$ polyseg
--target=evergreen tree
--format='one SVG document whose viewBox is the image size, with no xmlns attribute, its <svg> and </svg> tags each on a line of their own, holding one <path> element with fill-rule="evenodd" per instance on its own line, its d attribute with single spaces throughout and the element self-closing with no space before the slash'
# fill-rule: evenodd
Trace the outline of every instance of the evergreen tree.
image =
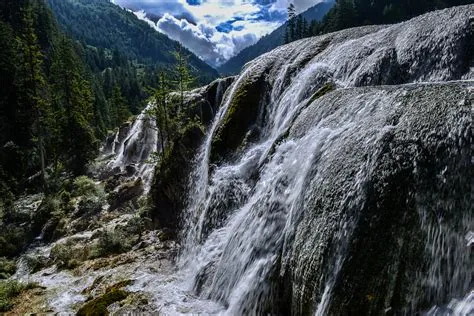
<svg viewBox="0 0 474 316">
<path fill-rule="evenodd" d="M 284 44 L 286 44 L 290 43 L 290 34 L 288 26 L 285 30 L 284 39 Z"/>
<path fill-rule="evenodd" d="M 148 116 L 155 120 L 160 140 L 161 154 L 164 154 L 166 145 L 169 141 L 172 134 L 171 128 L 173 127 L 174 123 L 171 119 L 170 115 L 171 109 L 167 108 L 171 105 L 169 98 L 171 91 L 169 86 L 169 82 L 165 72 L 161 72 L 158 76 L 158 83 L 157 87 L 151 90 L 154 101 L 154 106 L 147 112 Z"/>
<path fill-rule="evenodd" d="M 288 33 L 288 42 L 291 42 L 295 40 L 296 32 L 296 20 L 295 22 L 296 11 L 295 7 L 293 3 L 290 3 L 287 9 L 288 17 L 288 29 L 287 27 Z"/>
<path fill-rule="evenodd" d="M 89 82 L 84 78 L 79 59 L 75 52 L 74 47 L 71 41 L 63 37 L 58 44 L 52 67 L 52 74 L 54 90 L 54 95 L 55 107 L 62 120 L 61 136 L 62 136 L 61 148 L 67 166 L 75 175 L 79 175 L 85 172 L 86 164 L 97 155 L 98 146 L 92 127 L 89 125 L 93 118 L 93 98 L 91 88 Z"/>
<path fill-rule="evenodd" d="M 42 66 L 43 66 L 43 58 L 34 27 L 34 17 L 32 8 L 29 6 L 23 9 L 23 29 L 21 35 L 17 38 L 18 50 L 18 64 L 16 76 L 16 84 L 21 92 L 19 102 L 20 103 L 18 117 L 21 122 L 23 133 L 28 134 L 32 133 L 32 139 L 36 147 L 40 165 L 42 182 L 45 184 L 46 172 L 46 138 L 48 134 L 48 116 L 50 112 L 47 96 L 47 88 Z"/>
<path fill-rule="evenodd" d="M 177 49 L 173 53 L 175 60 L 174 70 L 175 76 L 176 91 L 179 96 L 179 100 L 177 110 L 177 116 L 179 117 L 181 113 L 184 109 L 184 93 L 189 90 L 191 86 L 194 82 L 194 79 L 190 72 L 188 61 L 188 56 L 184 52 L 182 45 L 179 45 Z"/>
<path fill-rule="evenodd" d="M 110 100 L 111 113 L 111 117 L 115 124 L 115 126 L 118 126 L 127 120 L 131 115 L 130 111 L 128 109 L 127 105 L 127 101 L 122 94 L 120 87 L 116 84 L 113 89 L 112 97 Z"/>
</svg>

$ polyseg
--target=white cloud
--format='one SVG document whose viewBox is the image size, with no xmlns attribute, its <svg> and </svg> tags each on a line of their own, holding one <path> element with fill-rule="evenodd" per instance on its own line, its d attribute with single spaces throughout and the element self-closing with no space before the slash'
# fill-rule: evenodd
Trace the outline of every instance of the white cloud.
<svg viewBox="0 0 474 316">
<path fill-rule="evenodd" d="M 196 5 L 191 5 L 185 0 L 114 0 L 117 4 L 133 10 L 138 17 L 146 21 L 152 26 L 169 37 L 180 42 L 194 53 L 210 64 L 216 66 L 224 62 L 246 47 L 253 44 L 262 36 L 277 28 L 283 21 L 282 17 L 288 5 L 288 0 L 199 0 Z M 322 0 L 294 0 L 298 11 L 303 11 Z M 151 15 L 159 19 L 156 24 L 145 17 Z M 224 25 L 230 28 L 224 31 L 218 25 Z"/>
</svg>

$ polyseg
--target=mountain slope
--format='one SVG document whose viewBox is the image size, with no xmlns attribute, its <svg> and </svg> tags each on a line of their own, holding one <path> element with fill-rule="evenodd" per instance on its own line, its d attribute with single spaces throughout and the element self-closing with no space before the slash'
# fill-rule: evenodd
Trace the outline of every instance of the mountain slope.
<svg viewBox="0 0 474 316">
<path fill-rule="evenodd" d="M 261 38 L 257 43 L 246 48 L 218 68 L 219 72 L 223 74 L 233 74 L 238 73 L 243 65 L 257 57 L 283 44 L 284 44 L 284 36 L 288 21 L 281 26 L 269 34 Z M 310 8 L 301 14 L 307 21 L 315 20 L 320 21 L 325 15 L 334 5 L 334 0 L 329 0 L 318 4 Z"/>
<path fill-rule="evenodd" d="M 119 51 L 121 55 L 145 64 L 155 64 L 165 67 L 175 62 L 171 52 L 176 49 L 178 43 L 155 31 L 145 22 L 140 20 L 132 13 L 123 9 L 107 0 L 47 0 L 62 28 L 71 36 L 89 45 L 101 48 L 105 48 Z M 187 51 L 190 65 L 194 70 L 195 75 L 199 76 L 199 83 L 206 83 L 219 76 L 216 71 L 192 53 Z"/>
</svg>

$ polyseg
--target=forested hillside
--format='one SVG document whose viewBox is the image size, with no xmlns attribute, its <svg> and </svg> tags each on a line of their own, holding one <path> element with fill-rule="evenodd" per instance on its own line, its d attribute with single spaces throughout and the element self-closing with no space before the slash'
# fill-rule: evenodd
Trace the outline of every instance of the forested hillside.
<svg viewBox="0 0 474 316">
<path fill-rule="evenodd" d="M 329 11 L 320 26 L 320 33 L 326 33 L 356 26 L 379 24 L 391 24 L 406 20 L 426 12 L 458 5 L 474 3 L 474 0 L 402 0 L 398 1 L 388 0 L 337 0 L 333 9 Z"/>
<path fill-rule="evenodd" d="M 222 74 L 233 74 L 238 73 L 244 64 L 265 53 L 268 52 L 284 43 L 286 28 L 287 30 L 289 22 L 288 21 L 269 34 L 261 38 L 257 43 L 246 48 L 229 60 L 218 69 Z M 299 15 L 298 18 L 301 18 L 308 22 L 307 28 L 309 28 L 312 21 L 321 21 L 328 11 L 334 6 L 334 0 L 329 0 L 315 5 Z"/>
<path fill-rule="evenodd" d="M 133 13 L 114 4 L 107 0 L 47 0 L 59 23 L 68 35 L 98 49 L 118 50 L 123 56 L 140 64 L 167 67 L 174 62 L 172 52 L 179 44 L 153 29 L 145 22 L 138 19 Z M 191 68 L 201 84 L 208 83 L 217 77 L 217 72 L 191 52 L 187 51 Z"/>
<path fill-rule="evenodd" d="M 174 55 L 170 51 L 162 54 L 171 56 L 168 65 L 154 63 L 140 64 L 127 55 L 128 50 L 119 53 L 118 48 L 112 49 L 87 45 L 81 41 L 72 39 L 61 31 L 53 14 L 44 0 L 5 0 L 0 3 L 0 80 L 2 91 L 0 95 L 0 209 L 9 204 L 14 196 L 26 191 L 36 192 L 54 190 L 57 180 L 64 175 L 71 174 L 77 176 L 85 173 L 88 163 L 97 156 L 100 143 L 110 131 L 119 126 L 133 114 L 139 113 L 144 107 L 148 95 L 147 88 L 155 86 L 159 71 L 168 70 L 172 67 Z M 77 26 L 85 22 L 76 20 Z M 200 84 L 196 79 L 191 85 Z M 128 14 L 117 7 L 119 11 Z"/>
</svg>

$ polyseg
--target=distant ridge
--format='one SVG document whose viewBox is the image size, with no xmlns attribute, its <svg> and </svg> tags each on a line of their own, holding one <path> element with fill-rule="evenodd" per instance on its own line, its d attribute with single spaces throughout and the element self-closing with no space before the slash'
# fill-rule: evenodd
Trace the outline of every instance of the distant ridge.
<svg viewBox="0 0 474 316">
<path fill-rule="evenodd" d="M 243 65 L 257 57 L 272 50 L 280 45 L 284 44 L 284 36 L 288 21 L 269 34 L 261 38 L 257 43 L 246 48 L 218 68 L 218 71 L 223 75 L 233 75 L 239 72 Z M 308 22 L 314 20 L 320 21 L 334 5 L 334 0 L 327 0 L 327 1 L 319 3 L 300 14 L 308 21 Z"/>
<path fill-rule="evenodd" d="M 108 0 L 47 0 L 62 29 L 72 37 L 94 47 L 103 48 L 113 50 L 118 49 L 121 55 L 144 64 L 153 64 L 166 67 L 173 63 L 174 59 L 171 53 L 178 46 L 177 42 L 151 28 L 147 23 L 137 18 L 133 13 L 118 6 Z M 218 77 L 218 72 L 191 52 L 187 50 L 190 65 L 194 71 L 195 75 L 199 77 L 199 82 L 204 84 Z"/>
</svg>

